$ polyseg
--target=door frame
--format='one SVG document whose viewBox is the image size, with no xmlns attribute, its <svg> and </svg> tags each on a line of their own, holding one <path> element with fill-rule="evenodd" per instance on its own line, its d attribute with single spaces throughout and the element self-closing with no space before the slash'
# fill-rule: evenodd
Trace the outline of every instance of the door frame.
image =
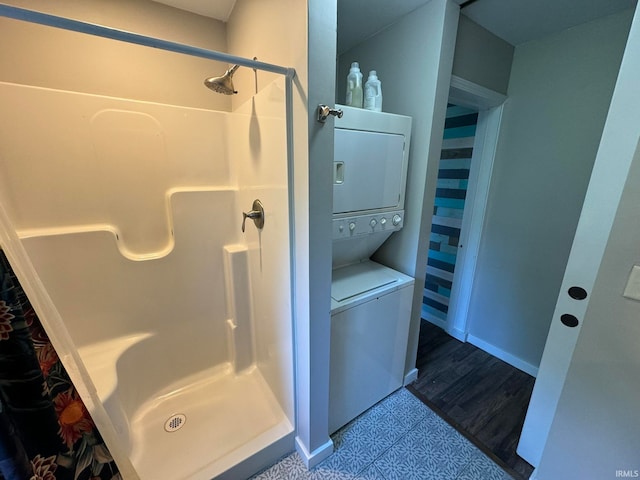
<svg viewBox="0 0 640 480">
<path fill-rule="evenodd" d="M 508 97 L 452 74 L 449 95 L 449 102 L 464 107 L 475 109 L 479 111 L 463 217 L 447 317 L 447 321 L 439 325 L 453 337 L 463 342 L 467 341 L 469 326 L 467 320 L 485 217 L 487 203 L 503 110 Z"/>
</svg>

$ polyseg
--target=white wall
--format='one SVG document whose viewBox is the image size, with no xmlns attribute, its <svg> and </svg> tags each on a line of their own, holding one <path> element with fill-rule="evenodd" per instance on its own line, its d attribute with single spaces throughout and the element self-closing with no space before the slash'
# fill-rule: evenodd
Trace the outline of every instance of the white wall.
<svg viewBox="0 0 640 480">
<path fill-rule="evenodd" d="M 298 427 L 302 445 L 311 455 L 332 450 L 327 430 L 328 404 L 328 386 L 331 182 L 317 181 L 324 176 L 329 178 L 331 165 L 327 162 L 325 174 L 322 159 L 309 163 L 309 130 L 315 128 L 313 113 L 309 114 L 308 101 L 319 102 L 309 96 L 307 51 L 321 52 L 315 79 L 323 72 L 328 71 L 331 97 L 334 91 L 335 27 L 335 4 L 324 1 L 301 2 L 296 0 L 239 0 L 227 25 L 147 0 L 92 0 L 84 2 L 69 0 L 53 3 L 42 0 L 10 0 L 16 5 L 124 29 L 147 35 L 244 56 L 295 68 L 297 73 L 293 88 L 294 137 L 293 146 L 295 164 L 292 169 L 295 187 L 295 289 L 294 304 L 298 345 Z M 181 55 L 139 49 L 144 47 L 117 45 L 114 41 L 89 38 L 72 33 L 55 32 L 56 41 L 48 44 L 38 41 L 38 35 L 45 27 L 27 25 L 17 21 L 0 19 L 0 37 L 9 48 L 0 49 L 1 80 L 47 86 L 57 88 L 224 110 L 231 110 L 232 99 L 200 88 L 205 77 L 222 73 L 229 66 L 203 59 L 184 59 Z M 232 106 L 237 106 L 255 92 L 253 71 L 241 67 L 234 78 L 239 93 Z M 327 128 L 314 135 L 319 158 L 332 151 L 332 132 Z M 269 85 L 275 76 L 258 72 L 259 89 Z M 315 32 L 316 45 L 309 45 L 307 32 L 308 18 Z M 128 64 L 145 65 L 145 70 L 121 67 L 125 59 Z M 61 52 L 70 54 L 64 59 Z"/>
<path fill-rule="evenodd" d="M 622 478 L 615 473 L 620 470 L 628 472 L 626 476 L 638 477 L 640 470 L 640 417 L 637 412 L 640 395 L 640 351 L 637 346 L 640 335 L 640 302 L 622 297 L 632 265 L 640 265 L 638 242 L 640 235 L 640 144 L 640 94 L 637 87 L 640 74 L 640 10 L 636 15 L 621 68 L 594 173 L 599 169 L 604 173 L 593 178 L 587 196 L 588 200 L 582 213 L 581 225 L 598 235 L 602 230 L 599 213 L 618 202 L 616 184 L 626 179 L 608 241 L 584 317 L 566 380 L 537 473 L 538 480 L 551 480 L 559 478 Z M 600 258 L 595 254 L 594 263 Z"/>
<path fill-rule="evenodd" d="M 454 50 L 456 30 L 459 12 L 458 6 L 447 0 L 432 0 L 365 42 L 344 53 L 339 59 L 340 79 L 344 80 L 350 62 L 359 60 L 363 73 L 375 68 L 382 82 L 383 96 L 383 111 L 411 116 L 413 120 L 411 146 L 405 203 L 405 215 L 404 228 L 393 235 L 377 253 L 374 259 L 415 278 L 418 285 L 425 275 L 431 214 L 422 214 L 432 211 L 437 178 L 437 174 Z M 422 297 L 422 288 L 417 287 L 414 294 L 405 374 L 415 367 Z M 338 91 L 344 88 L 344 83 L 337 86 Z M 420 55 L 415 54 L 419 48 Z"/>
<path fill-rule="evenodd" d="M 330 270 L 330 252 L 309 266 L 310 247 L 309 218 L 315 212 L 309 201 L 307 74 L 307 3 L 294 0 L 268 1 L 238 0 L 236 20 L 244 11 L 243 25 L 231 18 L 228 25 L 231 46 L 227 49 L 227 26 L 220 22 L 188 13 L 147 0 L 90 0 L 84 2 L 69 0 L 54 3 L 37 0 L 12 0 L 13 4 L 206 48 L 249 56 L 257 55 L 262 60 L 294 67 L 297 71 L 293 94 L 295 122 L 294 134 L 296 227 L 295 246 L 297 300 L 294 305 L 299 323 L 299 338 L 307 331 L 307 340 L 315 342 L 316 338 L 308 334 L 311 325 L 309 306 L 310 291 L 317 290 L 315 268 Z M 231 110 L 231 98 L 213 93 L 202 86 L 204 77 L 223 73 L 227 66 L 210 60 L 194 59 L 141 47 L 117 44 L 111 40 L 94 39 L 77 34 L 53 31 L 54 40 L 48 44 L 37 37 L 47 27 L 31 26 L 17 21 L 0 19 L 0 35 L 6 48 L 0 49 L 0 80 L 14 81 L 65 89 L 222 110 Z M 318 415 L 306 405 L 299 405 L 300 424 L 324 443 L 328 441 L 326 419 L 322 424 L 322 398 L 328 405 L 328 379 L 323 393 L 322 381 L 318 392 L 309 377 L 315 370 L 324 368 L 328 374 L 328 361 L 323 361 L 323 347 L 328 352 L 328 343 L 319 338 L 319 348 L 300 348 L 304 353 L 316 349 L 320 354 L 310 365 L 299 362 L 299 387 L 307 390 L 305 398 L 320 404 Z M 239 100 L 253 92 L 253 71 L 240 69 L 237 80 L 242 88 Z M 62 329 L 54 329 L 53 336 L 61 338 L 66 350 L 74 351 Z M 327 338 L 329 296 L 327 292 L 326 307 L 313 310 L 310 315 L 326 316 Z M 286 17 L 286 28 L 275 28 L 264 15 L 265 9 L 271 9 L 269 18 L 275 18 L 279 26 Z M 124 456 L 117 461 L 121 467 L 127 467 L 128 459 Z M 126 68 L 126 65 L 144 65 L 144 69 Z M 268 76 L 259 75 L 262 89 Z M 83 394 L 88 388 L 81 382 L 79 388 Z M 35 280 L 32 291 L 41 292 Z M 105 411 L 99 411 L 100 418 L 106 421 Z M 88 378 L 80 364 L 80 374 Z M 47 312 L 46 317 L 55 317 L 55 313 Z M 322 322 L 318 321 L 315 328 L 322 328 Z M 244 88 L 244 82 L 250 82 L 250 88 Z M 250 78 L 243 78 L 250 71 Z"/>
<path fill-rule="evenodd" d="M 247 324 L 235 329 L 239 334 L 253 332 L 256 362 L 292 425 L 295 424 L 293 361 L 293 339 L 291 293 L 289 230 L 288 180 L 285 105 L 285 79 L 279 74 L 277 79 L 228 117 L 229 162 L 236 170 L 239 191 L 233 216 L 240 222 L 240 211 L 249 211 L 255 199 L 260 199 L 265 209 L 265 223 L 261 231 L 248 219 L 244 235 L 236 228 L 249 249 L 249 266 L 250 290 L 244 293 L 251 296 L 253 323 L 250 331 Z M 236 299 L 236 302 L 246 303 L 247 299 Z M 236 356 L 241 349 L 235 348 Z"/>
<path fill-rule="evenodd" d="M 469 315 L 469 333 L 494 347 L 527 363 L 535 370 L 539 363 L 600 138 L 628 31 L 632 12 L 625 11 L 516 47 L 494 168 Z"/>
<path fill-rule="evenodd" d="M 328 414 L 331 254 L 331 210 L 332 188 L 331 163 L 324 160 L 332 158 L 333 146 L 332 121 L 322 126 L 315 121 L 315 106 L 319 103 L 330 103 L 333 97 L 335 78 L 336 24 L 337 0 L 311 0 L 307 2 L 296 0 L 239 0 L 228 24 L 230 53 L 257 57 L 261 60 L 295 67 L 297 74 L 294 84 L 294 192 L 295 196 L 294 299 L 296 347 L 297 447 L 305 463 L 311 466 L 319 462 L 333 451 L 333 445 L 328 435 Z M 253 73 L 242 69 L 238 73 L 237 90 L 255 89 Z M 259 89 L 269 76 L 259 73 Z"/>
<path fill-rule="evenodd" d="M 229 110 L 231 101 L 202 87 L 203 78 L 224 69 L 221 63 L 167 53 L 141 46 L 133 46 L 13 20 L 0 18 L 0 80 L 8 82 L 187 106 L 201 106 L 219 110 Z M 7 0 L 5 3 L 52 14 L 100 24 L 209 49 L 226 51 L 226 29 L 223 23 L 144 0 L 101 0 L 48 2 L 41 0 Z M 52 342 L 65 361 L 65 366 L 106 441 L 124 478 L 135 480 L 137 476 L 103 406 L 98 400 L 92 383 L 67 330 L 27 257 L 10 225 L 3 203 L 0 207 L 2 244 L 34 306 L 37 310 Z"/>
<path fill-rule="evenodd" d="M 0 17 L 0 37 L 3 46 L 0 50 L 0 80 L 17 83 L 186 106 L 209 108 L 219 110 L 230 110 L 229 97 L 215 94 L 202 86 L 205 77 L 222 74 L 227 67 L 222 63 L 91 36 Z M 64 0 L 57 2 L 42 0 L 10 0 L 5 3 L 38 11 L 98 24 L 199 47 L 225 52 L 227 48 L 225 23 L 173 8 L 148 0 L 94 0 L 82 1 Z"/>
<path fill-rule="evenodd" d="M 256 57 L 259 61 L 287 66 L 292 66 L 296 58 L 302 58 L 306 54 L 299 39 L 294 33 L 298 31 L 297 23 L 306 24 L 306 13 L 304 8 L 298 7 L 289 0 L 238 0 L 227 23 L 227 37 L 228 53 L 248 58 Z M 233 81 L 238 94 L 231 96 L 234 108 L 242 104 L 256 93 L 256 75 L 252 69 L 242 67 L 234 73 Z M 257 71 L 257 85 L 259 90 L 272 83 L 280 75 L 267 72 Z M 288 29 L 282 28 L 274 31 L 273 26 L 282 22 L 283 15 L 288 15 L 290 24 Z"/>
</svg>

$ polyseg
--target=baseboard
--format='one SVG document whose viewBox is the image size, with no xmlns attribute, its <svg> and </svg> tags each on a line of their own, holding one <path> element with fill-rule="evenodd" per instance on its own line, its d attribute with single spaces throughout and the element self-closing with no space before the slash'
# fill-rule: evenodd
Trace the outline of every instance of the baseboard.
<svg viewBox="0 0 640 480">
<path fill-rule="evenodd" d="M 534 377 L 537 377 L 538 371 L 538 367 L 535 366 L 491 344 L 470 334 L 467 337 L 467 341 L 486 352 L 502 360 L 516 368 Z"/>
<path fill-rule="evenodd" d="M 418 369 L 414 368 L 411 370 L 405 375 L 403 385 L 404 386 L 408 385 L 418 379 Z"/>
<path fill-rule="evenodd" d="M 421 313 L 421 318 L 437 326 L 446 331 L 447 327 L 447 322 L 434 316 L 423 310 Z"/>
<path fill-rule="evenodd" d="M 450 329 L 445 329 L 446 332 L 453 337 L 462 342 L 467 342 L 467 333 L 457 328 L 452 328 Z"/>
<path fill-rule="evenodd" d="M 296 449 L 306 467 L 310 469 L 314 467 L 327 458 L 333 453 L 334 449 L 333 441 L 330 439 L 324 444 L 310 453 L 299 437 L 296 437 L 295 441 Z"/>
<path fill-rule="evenodd" d="M 467 342 L 467 333 L 457 328 L 449 328 L 449 322 L 438 318 L 432 315 L 428 312 L 423 310 L 422 312 L 422 319 L 429 322 L 445 331 L 450 335 L 458 340 L 462 342 Z"/>
</svg>

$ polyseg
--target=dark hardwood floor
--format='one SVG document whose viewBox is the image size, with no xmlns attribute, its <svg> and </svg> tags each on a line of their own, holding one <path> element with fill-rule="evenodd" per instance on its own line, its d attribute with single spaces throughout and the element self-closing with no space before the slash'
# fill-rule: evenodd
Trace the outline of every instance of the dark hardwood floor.
<svg viewBox="0 0 640 480">
<path fill-rule="evenodd" d="M 534 384 L 534 378 L 468 343 L 462 343 L 427 321 L 422 320 L 417 360 L 418 379 L 407 388 L 517 479 L 528 479 L 534 468 L 516 454 L 516 447 Z"/>
</svg>

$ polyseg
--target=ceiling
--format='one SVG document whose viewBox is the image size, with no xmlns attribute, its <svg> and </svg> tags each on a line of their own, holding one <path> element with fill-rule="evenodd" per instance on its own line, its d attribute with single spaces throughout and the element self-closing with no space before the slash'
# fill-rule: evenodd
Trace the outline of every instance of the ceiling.
<svg viewBox="0 0 640 480">
<path fill-rule="evenodd" d="M 637 0 L 478 0 L 462 9 L 463 13 L 477 23 L 514 46 L 527 42 L 636 5 Z M 355 46 L 431 0 L 337 0 L 338 8 L 338 39 L 337 50 L 339 54 Z M 233 11 L 236 0 L 154 0 L 154 1 L 226 22 Z M 460 5 L 466 0 L 452 0 Z"/>
<path fill-rule="evenodd" d="M 504 40 L 515 46 L 621 10 L 635 6 L 637 0 L 478 0 L 462 9 L 463 14 Z M 338 53 L 342 53 L 368 38 L 417 8 L 427 3 L 430 0 L 338 0 Z M 465 0 L 453 0 L 460 5 Z"/>
<path fill-rule="evenodd" d="M 167 5 L 201 15 L 217 19 L 222 21 L 227 22 L 237 0 L 153 0 L 153 1 Z"/>
</svg>

